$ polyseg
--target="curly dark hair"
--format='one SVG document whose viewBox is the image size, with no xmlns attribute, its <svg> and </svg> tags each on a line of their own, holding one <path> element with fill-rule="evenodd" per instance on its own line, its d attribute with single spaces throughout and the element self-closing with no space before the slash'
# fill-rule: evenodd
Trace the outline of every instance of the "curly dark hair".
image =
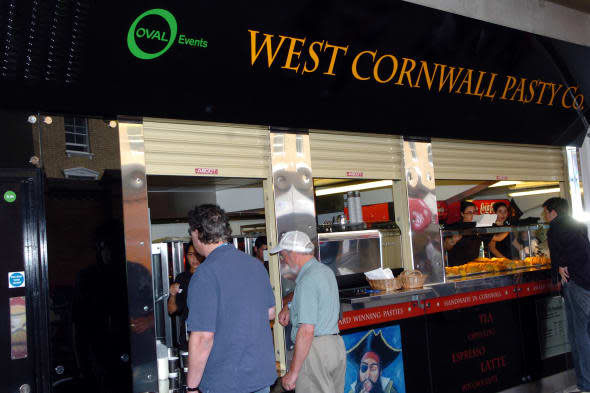
<svg viewBox="0 0 590 393">
<path fill-rule="evenodd" d="M 499 208 L 503 206 L 504 207 L 507 209 L 508 209 L 508 207 L 506 203 L 502 202 L 496 202 L 492 205 L 494 212 L 497 212 Z"/>
<path fill-rule="evenodd" d="M 224 210 L 217 205 L 209 204 L 202 204 L 204 205 L 197 206 L 187 214 L 191 233 L 197 229 L 199 241 L 205 244 L 209 244 L 227 241 L 231 236 L 231 229 L 229 224 L 229 220 Z"/>
</svg>

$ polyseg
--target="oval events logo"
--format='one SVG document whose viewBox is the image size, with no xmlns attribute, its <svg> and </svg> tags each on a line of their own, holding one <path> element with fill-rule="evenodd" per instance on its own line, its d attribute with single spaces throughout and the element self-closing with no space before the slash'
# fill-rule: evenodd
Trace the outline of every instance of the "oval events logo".
<svg viewBox="0 0 590 393">
<path fill-rule="evenodd" d="M 157 8 L 145 11 L 135 19 L 130 28 L 127 35 L 127 44 L 131 54 L 140 59 L 145 60 L 154 59 L 162 55 L 169 50 L 174 43 L 192 48 L 207 48 L 208 42 L 202 38 L 198 39 L 189 37 L 187 35 L 178 33 L 178 25 L 176 19 L 172 13 L 166 10 Z M 162 31 L 156 27 L 142 22 L 147 16 L 154 16 L 162 18 L 168 28 Z M 146 46 L 153 47 L 157 40 L 161 42 L 162 48 L 156 51 L 146 49 Z"/>
</svg>

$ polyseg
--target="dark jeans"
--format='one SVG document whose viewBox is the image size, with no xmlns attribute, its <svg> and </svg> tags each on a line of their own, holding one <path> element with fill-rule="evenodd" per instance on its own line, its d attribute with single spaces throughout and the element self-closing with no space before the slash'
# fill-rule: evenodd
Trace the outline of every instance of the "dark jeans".
<svg viewBox="0 0 590 393">
<path fill-rule="evenodd" d="M 571 347 L 578 388 L 583 391 L 590 391 L 590 291 L 579 286 L 570 280 L 563 287 L 569 339 Z"/>
</svg>

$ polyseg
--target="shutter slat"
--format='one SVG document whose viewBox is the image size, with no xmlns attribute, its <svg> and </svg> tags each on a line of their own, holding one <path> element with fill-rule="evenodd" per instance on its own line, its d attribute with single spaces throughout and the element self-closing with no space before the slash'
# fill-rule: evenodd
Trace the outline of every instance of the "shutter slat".
<svg viewBox="0 0 590 393">
<path fill-rule="evenodd" d="M 529 145 L 503 144 L 499 143 L 433 139 L 432 145 L 435 175 L 435 179 L 466 180 L 496 180 L 500 179 L 528 181 L 563 181 L 565 176 L 563 153 L 561 147 Z"/>
<path fill-rule="evenodd" d="M 402 142 L 400 136 L 369 134 L 343 133 L 317 130 L 310 130 L 311 157 L 313 176 L 317 178 L 349 178 L 372 179 L 402 179 Z M 354 172 L 356 176 L 347 176 L 348 172 Z"/>
<path fill-rule="evenodd" d="M 217 169 L 215 176 L 228 177 L 267 178 L 269 174 L 270 161 L 269 133 L 267 128 L 261 127 L 176 121 L 161 119 L 145 119 L 144 127 L 146 173 L 156 175 L 203 175 L 195 173 L 197 168 Z"/>
</svg>

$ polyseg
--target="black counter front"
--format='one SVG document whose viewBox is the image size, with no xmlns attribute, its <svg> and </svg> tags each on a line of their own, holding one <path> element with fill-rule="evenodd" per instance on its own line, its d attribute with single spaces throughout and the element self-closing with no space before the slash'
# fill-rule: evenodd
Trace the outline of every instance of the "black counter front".
<svg viewBox="0 0 590 393">
<path fill-rule="evenodd" d="M 571 368 L 567 347 L 561 326 L 563 319 L 559 312 L 560 298 L 549 281 L 549 270 L 530 269 L 507 275 L 489 274 L 475 280 L 460 280 L 428 286 L 421 289 L 380 293 L 358 294 L 341 298 L 342 319 L 339 325 L 348 351 L 347 392 L 364 376 L 359 368 L 360 348 L 367 352 L 374 351 L 379 354 L 379 346 L 390 349 L 381 353 L 383 360 L 380 381 L 385 389 L 389 383 L 399 393 L 496 392 L 526 382 L 539 379 Z"/>
</svg>

